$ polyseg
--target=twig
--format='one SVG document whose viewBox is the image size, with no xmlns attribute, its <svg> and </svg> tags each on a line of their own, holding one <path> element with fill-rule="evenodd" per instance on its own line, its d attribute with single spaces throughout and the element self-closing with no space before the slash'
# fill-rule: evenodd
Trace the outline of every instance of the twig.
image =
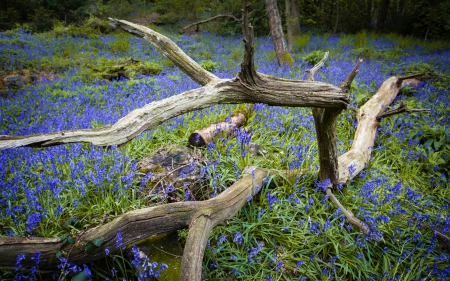
<svg viewBox="0 0 450 281">
<path fill-rule="evenodd" d="M 419 77 L 424 75 L 424 73 L 417 73 L 419 74 L 415 74 L 404 76 L 398 77 L 398 83 L 400 84 L 405 80 Z"/>
<path fill-rule="evenodd" d="M 183 165 L 173 170 L 172 170 L 163 176 L 154 186 L 149 192 L 149 196 L 158 185 L 159 184 L 166 178 L 171 174 L 178 170 L 179 170 L 187 166 L 191 165 L 191 163 L 190 163 Z M 195 201 L 196 201 L 191 190 L 187 187 L 187 188 L 191 193 L 194 200 Z"/>
<path fill-rule="evenodd" d="M 66 257 L 66 259 L 63 266 L 61 270 L 61 273 L 58 279 L 58 281 L 63 280 L 61 279 L 63 276 L 64 270 L 69 260 L 69 257 L 76 244 L 79 240 L 89 229 L 86 229 L 82 231 L 80 235 L 77 236 L 75 241 L 72 245 Z"/>
<path fill-rule="evenodd" d="M 418 112 L 429 112 L 432 110 L 430 109 L 409 109 L 405 103 L 401 102 L 400 101 L 400 106 L 399 104 L 398 108 L 391 110 L 378 114 L 376 118 L 379 121 L 383 118 L 393 115 L 405 112 L 409 113 Z"/>
<path fill-rule="evenodd" d="M 308 80 L 310 81 L 314 81 L 314 76 L 317 70 L 321 68 L 319 67 L 322 67 L 327 59 L 329 54 L 329 52 L 327 52 L 323 55 L 325 56 L 312 68 L 306 71 L 308 74 Z"/>
<path fill-rule="evenodd" d="M 334 195 L 329 187 L 326 191 L 327 194 L 331 199 L 340 209 L 350 223 L 358 227 L 362 230 L 363 233 L 367 234 L 371 233 L 367 225 L 365 224 L 360 220 L 356 218 L 352 212 L 347 210 Z"/>
<path fill-rule="evenodd" d="M 234 19 L 236 21 L 241 21 L 233 15 L 224 14 L 226 15 L 219 14 L 221 15 L 217 15 L 204 20 L 198 21 L 188 25 L 185 27 L 179 30 L 179 33 L 182 34 L 186 32 L 186 30 L 187 30 L 193 26 L 209 22 L 215 20 L 219 18 L 226 17 Z"/>
<path fill-rule="evenodd" d="M 178 258 L 182 258 L 182 256 L 176 255 L 165 251 L 161 249 L 156 247 L 157 246 L 152 245 L 155 249 L 164 253 L 172 256 Z"/>
<path fill-rule="evenodd" d="M 358 72 L 359 67 L 363 61 L 363 59 L 359 59 L 355 66 L 354 67 L 346 78 L 339 86 L 344 92 L 348 92 L 351 86 L 352 81 L 353 81 L 356 76 Z"/>
</svg>

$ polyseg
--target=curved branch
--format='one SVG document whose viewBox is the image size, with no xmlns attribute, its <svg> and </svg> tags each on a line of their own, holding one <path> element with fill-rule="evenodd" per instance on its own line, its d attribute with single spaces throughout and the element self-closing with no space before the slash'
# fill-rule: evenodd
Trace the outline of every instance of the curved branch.
<svg viewBox="0 0 450 281">
<path fill-rule="evenodd" d="M 212 82 L 201 88 L 196 89 L 158 101 L 150 103 L 141 108 L 134 110 L 114 124 L 109 126 L 96 129 L 73 130 L 44 134 L 25 136 L 0 136 L 0 150 L 24 146 L 44 147 L 66 143 L 89 142 L 98 146 L 107 146 L 123 144 L 129 141 L 145 130 L 153 128 L 169 119 L 188 112 L 206 108 L 218 104 L 263 103 L 271 105 L 286 106 L 321 107 L 332 107 L 345 108 L 348 104 L 348 97 L 337 87 L 328 83 L 276 79 L 268 76 L 264 76 L 260 85 L 251 86 L 243 84 L 238 79 L 223 79 Z"/>
<path fill-rule="evenodd" d="M 385 111 L 387 106 L 394 100 L 402 87 L 401 79 L 394 76 L 385 80 L 378 90 L 376 94 L 359 109 L 356 114 L 356 117 L 358 124 L 354 139 L 350 150 L 338 158 L 339 164 L 339 179 L 338 183 L 345 184 L 353 178 L 363 169 L 367 166 L 374 145 L 375 137 L 379 121 L 377 117 Z"/>
<path fill-rule="evenodd" d="M 19 237 L 0 237 L 0 268 L 14 268 L 18 254 L 24 254 L 25 258 L 21 263 L 26 269 L 35 265 L 35 260 L 31 259 L 32 255 L 41 250 L 41 261 L 39 265 L 39 270 L 54 270 L 59 262 L 55 256 L 58 251 L 67 252 L 68 248 L 73 248 L 69 257 L 69 261 L 75 264 L 87 263 L 104 257 L 106 248 L 112 253 L 119 251 L 118 245 L 116 245 L 116 236 L 120 229 L 124 245 L 132 244 L 144 238 L 152 235 L 166 233 L 185 228 L 190 227 L 188 239 L 183 258 L 182 280 L 201 280 L 201 266 L 197 268 L 203 257 L 203 252 L 207 241 L 201 238 L 203 245 L 192 245 L 192 239 L 201 239 L 196 237 L 199 231 L 203 232 L 207 239 L 210 229 L 230 219 L 240 210 L 253 194 L 257 192 L 269 171 L 257 168 L 252 175 L 247 175 L 216 197 L 207 201 L 179 202 L 131 211 L 120 216 L 107 224 L 87 230 L 74 245 L 63 246 L 59 238 Z M 86 252 L 86 244 L 98 238 L 103 238 L 103 243 L 92 252 Z M 199 229 L 197 226 L 200 221 L 207 223 L 209 229 Z"/>
<path fill-rule="evenodd" d="M 124 20 L 120 20 L 109 18 L 110 23 L 115 27 L 118 27 L 132 34 L 148 41 L 156 47 L 181 70 L 195 81 L 201 85 L 205 85 L 214 80 L 220 79 L 217 76 L 206 70 L 191 58 L 172 41 L 165 36 L 147 27 L 129 22 Z"/>
<path fill-rule="evenodd" d="M 188 25 L 178 31 L 180 32 L 178 33 L 182 34 L 186 32 L 187 30 L 193 26 L 206 23 L 217 19 L 227 17 L 235 20 L 236 21 L 241 21 L 233 15 L 223 14 L 219 14 L 221 15 L 217 15 L 204 20 L 198 21 Z"/>
</svg>

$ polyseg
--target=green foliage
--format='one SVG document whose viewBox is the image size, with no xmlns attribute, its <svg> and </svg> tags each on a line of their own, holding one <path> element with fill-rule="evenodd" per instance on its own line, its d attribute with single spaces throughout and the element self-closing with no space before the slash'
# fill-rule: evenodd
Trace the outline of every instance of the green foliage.
<svg viewBox="0 0 450 281">
<path fill-rule="evenodd" d="M 316 50 L 306 55 L 303 59 L 306 62 L 313 66 L 315 65 L 323 59 L 325 52 L 320 50 Z M 327 64 L 327 62 L 324 63 Z"/>
<path fill-rule="evenodd" d="M 448 131 L 442 126 L 431 126 L 427 124 L 422 126 L 420 131 L 411 133 L 411 138 L 418 141 L 423 147 L 425 151 L 426 157 L 422 158 L 421 162 L 424 162 L 424 168 L 428 171 L 443 172 L 447 175 L 450 175 L 450 139 L 448 135 Z"/>
<path fill-rule="evenodd" d="M 205 69 L 209 71 L 212 71 L 218 67 L 218 63 L 216 62 L 214 62 L 210 60 L 204 60 L 200 62 L 200 66 L 201 66 Z"/>
<path fill-rule="evenodd" d="M 368 43 L 367 32 L 366 30 L 363 30 L 355 34 L 355 40 L 354 44 L 356 48 L 361 48 L 366 47 L 367 43 Z"/>
<path fill-rule="evenodd" d="M 130 47 L 130 45 L 129 38 L 121 37 L 116 37 L 115 38 L 114 42 L 110 44 L 111 52 L 116 54 L 117 53 L 124 53 L 128 51 Z"/>
<path fill-rule="evenodd" d="M 294 37 L 294 42 L 296 47 L 299 51 L 303 51 L 303 49 L 310 41 L 310 37 L 312 36 L 308 33 L 304 33 L 299 36 Z"/>
<path fill-rule="evenodd" d="M 86 70 L 83 74 L 83 76 L 89 79 L 106 79 L 111 80 L 125 77 L 128 78 L 133 78 L 139 75 L 156 75 L 162 72 L 163 68 L 164 67 L 159 64 L 149 61 L 142 62 L 131 59 L 115 59 L 99 58 L 87 64 Z"/>
<path fill-rule="evenodd" d="M 281 63 L 282 64 L 286 63 L 289 64 L 290 67 L 292 67 L 292 65 L 294 61 L 294 60 L 288 51 L 287 51 L 282 54 Z"/>
</svg>

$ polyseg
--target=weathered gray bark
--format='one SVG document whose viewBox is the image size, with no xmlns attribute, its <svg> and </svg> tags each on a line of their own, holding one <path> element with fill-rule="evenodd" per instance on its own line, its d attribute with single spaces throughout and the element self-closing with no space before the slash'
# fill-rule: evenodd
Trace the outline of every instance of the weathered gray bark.
<svg viewBox="0 0 450 281">
<path fill-rule="evenodd" d="M 245 54 L 241 72 L 233 79 L 220 79 L 204 69 L 183 52 L 176 44 L 166 37 L 146 27 L 120 20 L 110 19 L 115 25 L 135 35 L 142 37 L 156 46 L 171 60 L 193 79 L 204 86 L 160 101 L 150 103 L 139 109 L 134 110 L 114 124 L 96 129 L 74 130 L 45 134 L 26 136 L 0 136 L 0 150 L 10 148 L 25 146 L 41 147 L 78 142 L 88 142 L 100 146 L 108 146 L 126 143 L 145 130 L 153 128 L 169 119 L 184 113 L 209 107 L 218 104 L 261 103 L 272 105 L 336 108 L 346 108 L 349 103 L 348 95 L 338 87 L 327 83 L 282 79 L 258 73 L 254 70 L 253 59 L 253 38 L 246 45 L 246 51 L 251 53 Z"/>
<path fill-rule="evenodd" d="M 286 46 L 282 26 L 281 20 L 279 12 L 277 5 L 276 0 L 265 0 L 266 11 L 268 18 L 270 31 L 276 54 L 278 65 L 282 65 L 284 63 L 289 63 L 289 59 L 292 60 Z"/>
<path fill-rule="evenodd" d="M 214 225 L 222 223 L 233 216 L 246 202 L 251 193 L 257 191 L 256 187 L 261 185 L 263 180 L 267 175 L 276 176 L 283 175 L 287 180 L 294 181 L 296 176 L 306 171 L 269 171 L 253 167 L 249 167 L 247 176 L 230 187 L 216 198 L 200 202 L 183 202 L 142 209 L 125 213 L 109 223 L 86 231 L 78 240 L 69 258 L 71 262 L 84 263 L 98 259 L 104 256 L 104 249 L 108 248 L 113 253 L 118 250 L 115 244 L 115 236 L 120 228 L 124 244 L 131 244 L 151 235 L 165 233 L 188 227 L 192 230 L 189 235 L 190 246 L 185 251 L 182 273 L 184 277 L 180 280 L 201 280 L 201 261 L 205 243 L 205 233 Z M 375 133 L 379 124 L 378 117 L 394 99 L 405 82 L 402 78 L 392 77 L 384 82 L 377 92 L 357 113 L 358 125 L 351 150 L 338 158 L 339 168 L 339 183 L 346 183 L 356 176 L 368 163 L 374 142 Z M 61 242 L 59 238 L 23 237 L 0 237 L 0 268 L 10 268 L 14 267 L 17 255 L 21 253 L 27 257 L 22 263 L 25 268 L 34 266 L 35 261 L 31 260 L 31 256 L 38 251 L 42 251 L 40 270 L 53 269 L 58 262 L 55 257 L 56 252 L 60 250 Z M 367 227 L 347 210 L 342 205 L 328 188 L 327 193 L 332 201 L 338 205 L 351 223 L 361 227 L 363 232 L 368 233 Z M 86 253 L 84 243 L 103 237 L 104 243 L 91 254 Z M 66 245 L 62 250 L 68 251 L 71 245 Z M 350 174 L 350 168 L 355 170 Z M 193 235 L 198 232 L 200 236 Z"/>
<path fill-rule="evenodd" d="M 179 202 L 131 211 L 120 216 L 107 224 L 87 230 L 78 238 L 68 258 L 70 262 L 77 264 L 89 263 L 105 256 L 105 249 L 109 249 L 113 254 L 119 251 L 116 245 L 116 235 L 120 229 L 124 245 L 132 244 L 151 235 L 166 233 L 189 227 L 190 230 L 183 257 L 182 280 L 201 280 L 201 264 L 206 240 L 212 228 L 232 218 L 255 192 L 258 191 L 264 179 L 268 174 L 268 170 L 256 169 L 252 174 L 247 175 L 216 197 L 207 201 Z M 55 256 L 62 244 L 60 238 L 18 237 L 0 237 L 0 268 L 13 268 L 18 254 L 24 254 L 26 258 L 20 263 L 25 267 L 31 267 L 35 265 L 35 261 L 30 258 L 35 253 L 42 250 L 41 261 L 39 265 L 39 270 L 55 270 L 59 261 Z M 103 244 L 90 253 L 86 253 L 86 243 L 93 241 L 98 238 L 103 238 Z M 68 252 L 72 245 L 66 244 L 60 251 Z M 197 225 L 208 225 L 207 229 Z"/>
</svg>

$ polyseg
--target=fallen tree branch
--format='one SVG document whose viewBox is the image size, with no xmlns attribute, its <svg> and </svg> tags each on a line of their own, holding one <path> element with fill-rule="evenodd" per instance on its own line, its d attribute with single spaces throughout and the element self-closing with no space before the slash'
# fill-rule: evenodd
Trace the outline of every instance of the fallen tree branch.
<svg viewBox="0 0 450 281">
<path fill-rule="evenodd" d="M 188 227 L 195 233 L 201 230 L 207 238 L 210 232 L 196 227 L 198 220 L 208 224 L 209 229 L 230 219 L 236 214 L 255 192 L 259 191 L 264 179 L 268 175 L 268 171 L 263 169 L 255 169 L 252 174 L 245 176 L 216 197 L 206 201 L 184 202 L 179 202 L 131 211 L 121 215 L 109 223 L 88 230 L 79 238 L 75 244 L 63 246 L 61 251 L 66 252 L 72 247 L 69 261 L 75 264 L 87 263 L 104 257 L 106 248 L 112 253 L 119 251 L 116 241 L 116 236 L 120 229 L 124 245 L 132 244 L 149 236 L 170 232 Z M 25 254 L 25 259 L 20 263 L 25 267 L 29 268 L 35 265 L 35 260 L 31 259 L 32 255 L 41 250 L 39 270 L 54 270 L 59 262 L 56 258 L 56 253 L 60 250 L 62 243 L 60 238 L 18 237 L 0 237 L 0 268 L 13 268 L 18 254 Z M 183 259 L 190 261 L 183 264 L 191 269 L 183 268 L 182 272 L 198 272 L 199 268 L 194 270 L 195 264 L 201 263 L 203 256 L 203 251 L 206 244 L 206 240 L 202 247 L 195 249 L 189 247 L 190 236 L 197 237 L 190 231 Z M 103 243 L 92 252 L 86 252 L 86 244 L 102 237 Z M 200 280 L 201 274 L 196 277 L 192 276 L 183 280 Z M 191 245 L 195 248 L 199 246 Z"/>
<path fill-rule="evenodd" d="M 337 122 L 337 118 L 341 111 L 342 110 L 336 109 L 312 108 L 318 144 L 319 148 L 319 160 L 320 164 L 319 177 L 320 181 L 330 180 L 329 186 L 327 187 L 326 192 L 333 202 L 338 206 L 349 222 L 349 223 L 358 227 L 366 234 L 369 234 L 370 230 L 363 222 L 356 218 L 352 212 L 346 209 L 334 195 L 331 190 L 333 184 L 337 184 L 339 177 L 339 159 L 337 155 L 337 144 L 336 146 L 337 136 L 336 130 Z M 360 58 L 354 67 L 346 78 L 340 85 L 344 92 L 348 92 L 351 84 L 358 72 L 359 67 L 363 60 Z M 314 75 L 325 62 L 328 57 L 328 52 L 326 52 L 322 60 L 311 69 L 307 70 L 308 76 L 308 80 L 314 81 Z"/>
<path fill-rule="evenodd" d="M 123 144 L 133 139 L 140 133 L 148 129 L 154 128 L 169 119 L 191 111 L 207 108 L 217 104 L 265 103 L 269 105 L 314 107 L 334 107 L 345 108 L 348 104 L 348 97 L 338 87 L 325 83 L 320 82 L 296 81 L 269 79 L 265 77 L 260 80 L 267 82 L 260 86 L 253 86 L 242 84 L 238 79 L 223 79 L 210 83 L 204 87 L 185 92 L 181 94 L 167 98 L 163 100 L 150 103 L 141 108 L 134 110 L 114 124 L 96 129 L 73 130 L 44 134 L 25 136 L 0 136 L 0 150 L 24 146 L 43 147 L 66 143 L 89 142 L 98 146 L 107 146 Z"/>
<path fill-rule="evenodd" d="M 411 109 L 407 107 L 407 105 L 402 102 L 400 102 L 400 105 L 395 109 L 391 110 L 378 114 L 376 118 L 379 121 L 383 118 L 397 114 L 404 113 L 425 112 L 429 112 L 432 110 L 428 109 Z"/>
<path fill-rule="evenodd" d="M 349 222 L 351 224 L 356 226 L 360 228 L 364 234 L 368 234 L 371 232 L 370 231 L 366 224 L 365 225 L 362 221 L 355 217 L 353 213 L 345 208 L 336 197 L 335 197 L 330 188 L 327 188 L 326 192 L 329 197 L 338 207 L 345 216 Z"/>
<path fill-rule="evenodd" d="M 201 20 L 188 25 L 179 30 L 179 33 L 182 34 L 184 33 L 190 28 L 197 25 L 206 23 L 211 21 L 216 20 L 220 18 L 230 18 L 235 20 L 236 21 L 241 21 L 233 15 L 223 14 L 219 14 L 221 15 L 217 15 L 204 20 Z"/>
<path fill-rule="evenodd" d="M 204 86 L 160 101 L 150 103 L 139 109 L 134 110 L 114 124 L 95 129 L 71 130 L 53 133 L 27 136 L 0 136 L 0 150 L 4 149 L 24 146 L 43 147 L 66 143 L 89 142 L 98 146 L 107 146 L 123 144 L 129 141 L 145 130 L 153 128 L 169 119 L 188 112 L 205 108 L 218 104 L 262 103 L 270 105 L 336 108 L 346 108 L 349 103 L 349 96 L 338 87 L 327 83 L 296 80 L 289 80 L 256 73 L 253 61 L 253 35 L 252 28 L 248 21 L 248 15 L 244 15 L 243 18 L 247 25 L 244 29 L 245 52 L 241 70 L 235 79 L 220 79 L 202 68 L 188 56 L 174 43 L 166 37 L 146 27 L 120 20 L 110 19 L 113 24 L 122 28 L 131 33 L 147 40 L 156 46 L 183 71 L 193 79 Z"/>
<path fill-rule="evenodd" d="M 170 60 L 181 70 L 189 76 L 193 80 L 201 85 L 205 85 L 212 81 L 220 79 L 217 76 L 206 70 L 191 58 L 171 40 L 165 36 L 147 27 L 129 22 L 124 20 L 119 20 L 111 18 L 108 18 L 112 26 L 120 28 L 136 36 L 144 39 L 148 41 L 156 47 Z"/>
<path fill-rule="evenodd" d="M 376 133 L 379 123 L 378 116 L 384 112 L 386 108 L 395 98 L 403 86 L 403 82 L 408 78 L 397 77 L 393 76 L 384 81 L 374 96 L 368 101 L 357 111 L 356 116 L 358 123 L 351 149 L 347 152 L 338 158 L 339 166 L 339 184 L 344 184 L 348 182 L 357 175 L 360 171 L 366 167 L 369 161 L 374 144 Z"/>
<path fill-rule="evenodd" d="M 191 134 L 188 141 L 190 145 L 199 147 L 200 146 L 204 146 L 210 143 L 214 138 L 218 134 L 223 133 L 228 134 L 234 136 L 236 128 L 240 127 L 246 120 L 246 116 L 242 113 L 238 113 L 235 115 L 231 116 L 229 121 L 225 121 L 213 124 L 209 126 L 199 130 L 197 130 Z"/>
</svg>

